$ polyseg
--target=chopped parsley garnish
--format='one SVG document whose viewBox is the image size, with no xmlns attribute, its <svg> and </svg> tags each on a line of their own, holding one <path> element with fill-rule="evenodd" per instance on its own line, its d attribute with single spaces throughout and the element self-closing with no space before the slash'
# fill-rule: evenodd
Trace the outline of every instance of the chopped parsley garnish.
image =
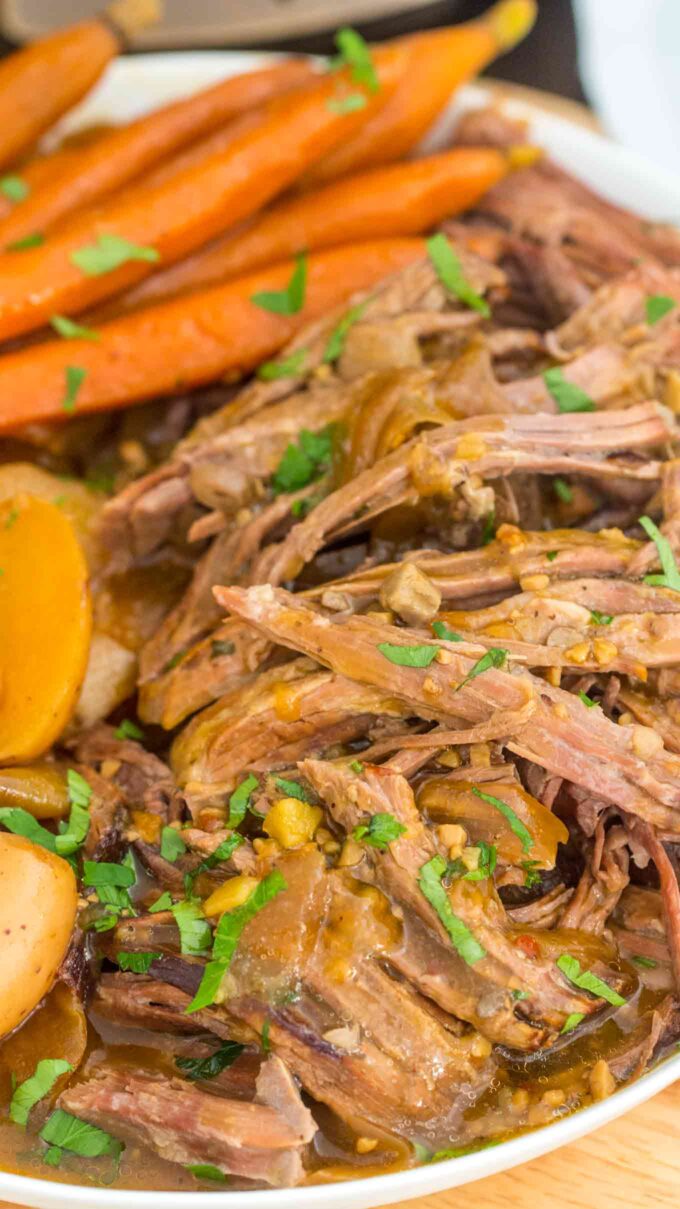
<svg viewBox="0 0 680 1209">
<path fill-rule="evenodd" d="M 144 732 L 136 723 L 129 719 L 125 718 L 115 730 L 115 737 L 120 740 L 133 740 L 142 741 L 144 738 Z"/>
<path fill-rule="evenodd" d="M 521 867 L 524 871 L 525 876 L 524 881 L 525 888 L 532 889 L 541 884 L 541 874 L 539 871 L 539 862 L 534 860 L 521 861 Z"/>
<path fill-rule="evenodd" d="M 215 639 L 211 641 L 210 652 L 211 659 L 234 654 L 236 647 L 232 641 Z"/>
<path fill-rule="evenodd" d="M 512 989 L 511 994 L 513 1000 L 518 1001 L 522 1001 L 527 999 L 530 997 L 527 991 L 516 989 Z"/>
<path fill-rule="evenodd" d="M 240 906 L 222 915 L 216 928 L 211 959 L 206 966 L 197 992 L 192 1001 L 185 1010 L 190 1013 L 212 1005 L 219 990 L 220 985 L 235 953 L 243 930 L 253 917 L 282 891 L 287 888 L 287 883 L 278 869 L 273 869 L 255 888 L 247 900 Z"/>
<path fill-rule="evenodd" d="M 61 1150 L 67 1150 L 82 1157 L 97 1157 L 108 1154 L 118 1159 L 123 1147 L 121 1142 L 103 1130 L 89 1124 L 58 1108 L 49 1118 L 39 1135 L 42 1140 Z"/>
<path fill-rule="evenodd" d="M 469 870 L 460 858 L 447 864 L 446 877 L 453 875 L 460 876 L 463 880 L 475 882 L 485 880 L 493 876 L 497 863 L 497 849 L 495 845 L 491 845 L 481 839 L 476 845 L 479 850 L 479 862 L 476 869 Z"/>
<path fill-rule="evenodd" d="M 270 1035 L 271 1022 L 268 1016 L 263 1023 L 261 1035 L 261 1047 L 264 1054 L 268 1054 L 271 1052 Z"/>
<path fill-rule="evenodd" d="M 292 443 L 288 445 L 272 478 L 272 487 L 275 495 L 293 492 L 303 488 L 320 476 L 330 466 L 333 452 L 333 427 L 329 426 L 317 433 L 302 429 L 296 444 Z"/>
<path fill-rule="evenodd" d="M 560 477 L 556 477 L 553 481 L 553 489 L 556 496 L 560 501 L 567 504 L 573 502 L 573 490 L 565 480 Z"/>
<path fill-rule="evenodd" d="M 654 295 L 648 297 L 645 302 L 645 314 L 647 324 L 651 326 L 655 324 L 667 314 L 675 308 L 676 304 L 675 300 L 669 296 L 661 295 Z"/>
<path fill-rule="evenodd" d="M 504 667 L 507 659 L 507 651 L 502 648 L 490 648 L 473 666 L 471 670 L 461 683 L 457 687 L 456 691 L 463 687 L 479 675 L 492 668 L 500 669 Z"/>
<path fill-rule="evenodd" d="M 63 1059 L 43 1059 L 37 1063 L 34 1073 L 23 1082 L 17 1085 L 14 1089 L 10 1104 L 9 1111 L 10 1118 L 15 1124 L 26 1125 L 31 1109 L 50 1092 L 59 1078 L 64 1074 L 73 1070 L 72 1065 Z"/>
<path fill-rule="evenodd" d="M 162 953 L 149 951 L 138 952 L 126 951 L 121 951 L 116 954 L 116 960 L 121 971 L 127 971 L 139 974 L 147 974 L 153 962 L 162 959 Z"/>
<path fill-rule="evenodd" d="M 364 86 L 372 93 L 377 93 L 380 87 L 378 78 L 369 47 L 364 38 L 357 31 L 350 27 L 343 27 L 336 32 L 334 39 L 338 52 L 331 64 L 331 70 L 337 70 L 343 67 L 348 67 L 351 79 L 356 83 Z"/>
<path fill-rule="evenodd" d="M 649 585 L 665 587 L 680 592 L 680 573 L 669 541 L 663 536 L 654 522 L 648 516 L 643 516 L 638 519 L 647 536 L 655 543 L 662 568 L 662 574 L 645 575 L 644 582 Z"/>
<path fill-rule="evenodd" d="M 11 833 L 23 836 L 32 842 L 56 854 L 56 836 L 45 828 L 25 809 L 17 807 L 1 807 L 0 812 L 0 823 Z"/>
<path fill-rule="evenodd" d="M 568 980 L 577 987 L 605 1000 L 613 1006 L 622 1006 L 627 1002 L 621 995 L 600 978 L 588 970 L 583 971 L 577 958 L 570 954 L 564 952 L 557 960 L 556 965 Z"/>
<path fill-rule="evenodd" d="M 429 667 L 437 655 L 440 648 L 435 645 L 414 645 L 406 646 L 388 643 L 381 643 L 376 646 L 379 652 L 393 664 L 400 666 L 419 668 Z"/>
<path fill-rule="evenodd" d="M 213 853 L 205 858 L 192 870 L 186 873 L 184 877 L 185 891 L 188 897 L 192 894 L 194 882 L 202 874 L 214 868 L 223 861 L 229 860 L 237 848 L 244 842 L 243 837 L 236 833 L 220 843 Z"/>
<path fill-rule="evenodd" d="M 81 387 L 87 375 L 87 370 L 79 366 L 67 366 L 65 369 L 65 393 L 62 402 L 62 407 L 65 412 L 72 414 L 76 408 L 77 397 Z"/>
<path fill-rule="evenodd" d="M 55 331 L 64 339 L 82 339 L 96 342 L 101 339 L 101 334 L 93 329 L 80 325 L 66 316 L 56 314 L 50 317 L 50 324 Z"/>
<path fill-rule="evenodd" d="M 186 1166 L 186 1170 L 198 1180 L 204 1180 L 219 1183 L 228 1183 L 228 1176 L 221 1169 L 212 1164 L 194 1164 Z"/>
<path fill-rule="evenodd" d="M 164 891 L 160 896 L 148 909 L 149 913 L 155 913 L 172 910 L 173 900 L 169 891 Z"/>
<path fill-rule="evenodd" d="M 550 395 L 556 403 L 559 414 L 595 411 L 595 404 L 588 394 L 579 387 L 567 381 L 560 367 L 554 367 L 543 372 L 543 379 Z"/>
<path fill-rule="evenodd" d="M 343 115 L 363 109 L 367 104 L 367 99 L 362 93 L 350 93 L 343 96 L 339 96 L 330 98 L 326 101 L 326 106 L 329 111 L 341 115 Z"/>
<path fill-rule="evenodd" d="M 210 947 L 212 937 L 211 928 L 199 904 L 193 901 L 181 900 L 170 907 L 180 933 L 181 949 L 182 954 L 188 956 L 204 956 Z"/>
<path fill-rule="evenodd" d="M 585 1017 L 584 1013 L 575 1012 L 568 1015 L 562 1028 L 559 1034 L 563 1035 L 572 1031 L 580 1024 Z"/>
<path fill-rule="evenodd" d="M 281 361 L 269 361 L 262 364 L 257 371 L 257 377 L 264 381 L 271 381 L 299 376 L 303 371 L 307 354 L 307 349 L 297 349 Z"/>
<path fill-rule="evenodd" d="M 613 616 L 599 611 L 599 610 L 594 609 L 590 611 L 590 617 L 593 624 L 598 625 L 610 625 L 613 620 Z"/>
<path fill-rule="evenodd" d="M 435 910 L 459 956 L 471 966 L 486 956 L 486 951 L 476 939 L 462 920 L 454 913 L 446 890 L 442 882 L 442 878 L 446 871 L 446 864 L 442 857 L 434 856 L 420 868 L 419 886 L 424 896 Z"/>
<path fill-rule="evenodd" d="M 83 866 L 83 880 L 85 885 L 99 889 L 105 887 L 128 888 L 134 885 L 136 879 L 134 870 L 129 865 L 85 860 Z"/>
<path fill-rule="evenodd" d="M 128 262 L 135 261 L 154 263 L 160 261 L 160 255 L 156 248 L 138 245 L 112 233 L 100 233 L 94 244 L 85 246 L 72 252 L 70 256 L 72 263 L 88 276 L 97 276 L 112 272 Z"/>
<path fill-rule="evenodd" d="M 183 1073 L 185 1078 L 191 1081 L 206 1080 L 214 1078 L 233 1064 L 246 1048 L 243 1044 L 229 1040 L 223 1042 L 213 1054 L 204 1058 L 179 1057 L 175 1059 L 175 1064 Z"/>
<path fill-rule="evenodd" d="M 229 798 L 229 813 L 227 825 L 231 830 L 237 828 L 243 820 L 249 807 L 252 794 L 259 784 L 258 778 L 251 773 L 239 785 Z"/>
<path fill-rule="evenodd" d="M 432 623 L 432 630 L 436 636 L 443 640 L 453 642 L 460 642 L 465 640 L 460 635 L 455 632 L 444 622 L 440 620 L 437 620 Z"/>
<path fill-rule="evenodd" d="M 550 562 L 554 561 L 557 557 L 559 552 L 555 550 L 546 552 L 546 557 Z"/>
<path fill-rule="evenodd" d="M 252 296 L 251 301 L 257 306 L 269 312 L 282 315 L 291 315 L 299 313 L 303 307 L 305 299 L 307 274 L 307 259 L 305 254 L 299 254 L 296 258 L 295 266 L 288 284 L 284 290 L 276 291 L 260 291 Z"/>
<path fill-rule="evenodd" d="M 580 700 L 587 708 L 591 708 L 595 707 L 598 703 L 591 698 L 581 689 L 578 694 Z"/>
<path fill-rule="evenodd" d="M 34 232 L 6 245 L 6 251 L 21 251 L 30 249 L 35 247 L 42 246 L 45 242 L 45 236 L 39 232 Z"/>
<path fill-rule="evenodd" d="M 131 855 L 127 853 L 123 863 L 118 864 L 103 862 L 85 861 L 83 868 L 83 879 L 85 886 L 95 888 L 99 902 L 108 908 L 107 912 L 95 919 L 92 925 L 96 931 L 105 931 L 115 927 L 122 912 L 134 913 L 134 908 L 128 890 L 136 882 L 136 875 Z"/>
<path fill-rule="evenodd" d="M 172 863 L 176 862 L 178 858 L 186 853 L 186 845 L 180 833 L 177 829 L 170 826 L 164 826 L 161 832 L 160 855 L 166 860 Z"/>
<path fill-rule="evenodd" d="M 640 968 L 653 969 L 657 967 L 658 963 L 656 960 L 644 956 L 634 955 L 632 958 L 633 963 Z"/>
<path fill-rule="evenodd" d="M 495 537 L 496 515 L 494 508 L 484 517 L 481 539 L 482 546 L 488 545 Z"/>
<path fill-rule="evenodd" d="M 529 852 L 534 844 L 533 837 L 515 811 L 505 801 L 482 791 L 474 785 L 472 789 L 473 794 L 496 809 L 505 817 L 512 831 L 521 842 L 523 852 Z"/>
<path fill-rule="evenodd" d="M 276 777 L 274 781 L 276 788 L 281 790 L 288 797 L 292 797 L 304 802 L 310 801 L 304 790 L 298 782 Z"/>
<path fill-rule="evenodd" d="M 357 774 L 363 773 L 364 769 L 364 764 L 359 761 L 355 760 L 349 763 L 349 769 Z"/>
<path fill-rule="evenodd" d="M 75 770 L 68 768 L 67 775 L 68 794 L 71 807 L 68 823 L 60 823 L 60 834 L 55 837 L 56 852 L 63 856 L 71 855 L 80 847 L 86 838 L 89 831 L 90 821 L 89 807 L 92 795 L 91 787 L 84 777 Z"/>
<path fill-rule="evenodd" d="M 30 187 L 22 177 L 13 174 L 9 174 L 0 178 L 0 193 L 9 200 L 16 203 L 25 200 L 31 192 Z"/>
<path fill-rule="evenodd" d="M 355 323 L 360 320 L 364 313 L 369 299 L 348 309 L 331 332 L 323 353 L 323 362 L 329 364 L 337 360 L 343 351 L 348 332 Z"/>
<path fill-rule="evenodd" d="M 485 317 L 489 317 L 491 313 L 489 305 L 474 289 L 465 277 L 460 260 L 445 234 L 439 232 L 426 241 L 427 252 L 439 279 L 446 289 L 467 306 L 475 310 Z"/>
<path fill-rule="evenodd" d="M 354 839 L 365 843 L 382 851 L 386 851 L 390 843 L 396 840 L 407 831 L 407 827 L 400 823 L 390 812 L 383 812 L 372 815 L 368 823 L 359 825 L 355 827 L 352 834 Z"/>
</svg>

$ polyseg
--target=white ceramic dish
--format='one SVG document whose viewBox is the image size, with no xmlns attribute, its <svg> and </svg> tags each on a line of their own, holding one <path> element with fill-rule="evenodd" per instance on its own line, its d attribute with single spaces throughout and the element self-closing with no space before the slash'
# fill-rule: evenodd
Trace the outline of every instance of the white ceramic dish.
<svg viewBox="0 0 680 1209">
<path fill-rule="evenodd" d="M 70 1185 L 0 1173 L 0 1199 L 38 1209 L 351 1209 L 369 1209 L 467 1183 L 527 1162 L 597 1129 L 634 1108 L 680 1078 L 680 1052 L 637 1081 L 606 1100 L 540 1130 L 468 1156 L 399 1173 L 331 1185 L 283 1190 L 244 1192 L 140 1192 Z M 656 220 L 680 220 L 680 179 L 591 132 L 519 102 L 507 103 L 508 113 L 530 119 L 533 139 L 557 160 L 603 194 Z M 148 54 L 116 62 L 88 101 L 64 123 L 63 130 L 107 120 L 127 120 L 153 106 L 191 92 L 218 79 L 271 60 L 273 56 L 231 52 Z M 428 138 L 428 145 L 437 146 L 451 129 L 456 112 L 482 105 L 488 97 L 482 87 L 468 87 Z"/>
</svg>

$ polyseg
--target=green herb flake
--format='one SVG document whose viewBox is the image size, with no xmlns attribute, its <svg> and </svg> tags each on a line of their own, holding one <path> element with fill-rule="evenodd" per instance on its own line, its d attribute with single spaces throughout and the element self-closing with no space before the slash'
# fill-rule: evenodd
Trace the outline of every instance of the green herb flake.
<svg viewBox="0 0 680 1209">
<path fill-rule="evenodd" d="M 495 538 L 496 524 L 496 513 L 494 508 L 484 518 L 481 537 L 481 543 L 482 547 L 486 546 L 492 542 Z"/>
<path fill-rule="evenodd" d="M 296 257 L 295 266 L 288 284 L 284 290 L 276 291 L 260 291 L 252 296 L 251 301 L 257 306 L 269 312 L 281 315 L 291 315 L 299 313 L 302 309 L 305 301 L 307 274 L 307 258 L 305 254 L 300 254 Z"/>
<path fill-rule="evenodd" d="M 210 1164 L 195 1164 L 186 1166 L 186 1170 L 198 1180 L 209 1181 L 219 1183 L 228 1183 L 228 1176 L 223 1171 L 214 1165 Z"/>
<path fill-rule="evenodd" d="M 295 798 L 303 802 L 308 802 L 309 800 L 304 790 L 298 782 L 277 777 L 273 780 L 276 788 L 281 790 L 287 797 Z"/>
<path fill-rule="evenodd" d="M 348 114 L 363 109 L 367 104 L 367 99 L 363 94 L 357 93 L 350 93 L 345 95 L 329 98 L 326 102 L 326 108 L 331 112 L 340 115 Z"/>
<path fill-rule="evenodd" d="M 37 1063 L 34 1074 L 14 1088 L 9 1109 L 10 1118 L 15 1124 L 26 1126 L 31 1108 L 49 1094 L 55 1084 L 62 1075 L 73 1070 L 72 1064 L 60 1059 L 43 1059 Z"/>
<path fill-rule="evenodd" d="M 172 910 L 173 905 L 173 901 L 172 897 L 168 891 L 164 891 L 156 901 L 152 905 L 148 907 L 148 913 L 155 913 Z"/>
<path fill-rule="evenodd" d="M 645 313 L 646 321 L 649 326 L 653 326 L 667 314 L 676 307 L 676 303 L 674 299 L 668 296 L 662 295 L 652 295 L 647 298 L 645 302 Z"/>
<path fill-rule="evenodd" d="M 258 778 L 250 773 L 239 785 L 229 798 L 229 813 L 227 825 L 231 830 L 237 828 L 244 819 L 249 806 L 252 794 L 259 784 Z"/>
<path fill-rule="evenodd" d="M 588 708 L 592 708 L 596 707 L 598 703 L 587 695 L 583 690 L 579 690 L 578 696 L 582 703 Z"/>
<path fill-rule="evenodd" d="M 30 187 L 26 181 L 21 177 L 17 175 L 8 174 L 0 178 L 0 193 L 9 200 L 15 203 L 21 202 L 27 198 L 31 192 Z"/>
<path fill-rule="evenodd" d="M 649 585 L 660 586 L 676 591 L 680 591 L 680 573 L 669 541 L 663 536 L 654 522 L 647 516 L 643 516 L 638 519 L 641 526 L 647 535 L 655 543 L 662 568 L 662 574 L 645 575 L 644 582 Z"/>
<path fill-rule="evenodd" d="M 553 481 L 553 490 L 555 495 L 561 502 L 569 504 L 573 501 L 573 490 L 565 480 L 560 477 L 556 477 Z"/>
<path fill-rule="evenodd" d="M 97 238 L 94 244 L 85 246 L 72 252 L 70 256 L 71 262 L 87 276 L 98 276 L 114 271 L 128 262 L 134 261 L 156 263 L 160 260 L 160 254 L 155 248 L 138 245 L 112 233 L 102 233 Z"/>
<path fill-rule="evenodd" d="M 56 852 L 63 856 L 70 856 L 81 847 L 88 834 L 90 825 L 90 815 L 89 811 L 92 794 L 92 790 L 85 778 L 74 769 L 67 769 L 67 783 L 69 799 L 71 806 L 68 822 L 60 824 L 60 834 L 55 837 Z"/>
<path fill-rule="evenodd" d="M 93 887 L 97 889 L 107 886 L 119 888 L 130 888 L 136 881 L 134 869 L 124 864 L 91 861 L 87 860 L 83 864 L 83 881 L 86 886 Z"/>
<path fill-rule="evenodd" d="M 511 992 L 512 999 L 515 1001 L 523 1001 L 531 997 L 528 992 L 523 990 L 517 989 L 513 989 Z"/>
<path fill-rule="evenodd" d="M 34 232 L 6 245 L 6 251 L 22 251 L 41 246 L 45 244 L 45 237 L 42 233 Z"/>
<path fill-rule="evenodd" d="M 627 1002 L 621 995 L 596 975 L 589 971 L 582 971 L 579 961 L 572 954 L 564 953 L 557 959 L 556 965 L 567 979 L 575 986 L 605 1000 L 613 1006 L 622 1006 Z"/>
<path fill-rule="evenodd" d="M 590 611 L 590 618 L 593 624 L 598 625 L 606 626 L 611 624 L 613 620 L 613 616 L 599 611 L 599 610 L 594 609 Z"/>
<path fill-rule="evenodd" d="M 204 1058 L 179 1057 L 175 1059 L 175 1064 L 182 1072 L 185 1078 L 191 1081 L 201 1081 L 213 1079 L 232 1065 L 245 1049 L 243 1044 L 229 1040 L 223 1042 L 213 1054 Z"/>
<path fill-rule="evenodd" d="M 268 1016 L 263 1023 L 261 1038 L 261 1047 L 264 1054 L 268 1054 L 271 1052 L 270 1035 L 271 1022 Z"/>
<path fill-rule="evenodd" d="M 200 862 L 195 868 L 184 875 L 184 884 L 186 893 L 188 897 L 192 894 L 195 881 L 202 874 L 216 867 L 219 863 L 229 860 L 235 851 L 244 841 L 241 835 L 235 833 L 220 843 L 213 853 Z"/>
<path fill-rule="evenodd" d="M 65 393 L 62 402 L 62 408 L 67 414 L 71 414 L 76 410 L 77 397 L 81 387 L 87 376 L 87 370 L 82 367 L 76 366 L 67 366 L 65 370 Z"/>
<path fill-rule="evenodd" d="M 353 831 L 353 838 L 381 851 L 386 851 L 391 843 L 407 832 L 407 827 L 400 823 L 390 812 L 383 812 L 372 815 L 368 823 L 356 826 Z"/>
<path fill-rule="evenodd" d="M 287 888 L 287 883 L 278 869 L 274 869 L 255 888 L 245 903 L 231 911 L 223 913 L 216 928 L 211 961 L 207 964 L 198 990 L 189 1006 L 185 1009 L 188 1014 L 209 1006 L 214 1002 L 221 983 L 236 950 L 242 933 L 248 922 L 282 891 Z"/>
<path fill-rule="evenodd" d="M 359 761 L 355 760 L 350 762 L 349 766 L 350 770 L 358 774 L 362 774 L 364 770 L 364 764 Z"/>
<path fill-rule="evenodd" d="M 88 1123 L 58 1108 L 49 1118 L 39 1135 L 42 1140 L 52 1145 L 72 1152 L 82 1157 L 92 1158 L 108 1154 L 118 1158 L 122 1149 L 122 1143 L 103 1130 Z"/>
<path fill-rule="evenodd" d="M 186 853 L 186 845 L 180 833 L 177 829 L 170 826 L 164 826 L 161 832 L 160 855 L 166 860 L 172 863 L 176 862 L 178 858 Z"/>
<path fill-rule="evenodd" d="M 543 379 L 549 393 L 557 405 L 558 412 L 562 414 L 582 412 L 591 412 L 596 409 L 594 401 L 581 388 L 566 380 L 561 367 L 554 367 L 543 372 Z"/>
<path fill-rule="evenodd" d="M 303 372 L 308 353 L 306 349 L 297 349 L 281 361 L 268 361 L 262 364 L 257 371 L 257 377 L 264 382 L 297 377 Z"/>
<path fill-rule="evenodd" d="M 496 868 L 497 862 L 497 849 L 495 845 L 491 845 L 481 839 L 476 846 L 479 850 L 480 855 L 477 869 L 469 870 L 462 874 L 462 879 L 473 882 L 486 880 L 492 876 Z"/>
<path fill-rule="evenodd" d="M 394 665 L 416 668 L 428 668 L 437 655 L 440 648 L 435 645 L 414 645 L 406 646 L 388 643 L 381 643 L 377 645 L 377 650 Z"/>
<path fill-rule="evenodd" d="M 188 956 L 204 956 L 210 947 L 212 936 L 211 928 L 199 904 L 193 901 L 181 900 L 170 907 L 180 933 L 181 947 L 182 954 Z"/>
<path fill-rule="evenodd" d="M 426 241 L 427 252 L 439 279 L 446 289 L 466 305 L 488 318 L 491 313 L 488 303 L 474 289 L 465 277 L 460 260 L 445 234 L 439 232 Z"/>
<path fill-rule="evenodd" d="M 553 562 L 557 557 L 559 552 L 554 550 L 546 552 L 546 557 L 548 561 Z"/>
<path fill-rule="evenodd" d="M 437 637 L 443 640 L 453 642 L 459 642 L 464 641 L 462 636 L 453 631 L 446 623 L 440 620 L 437 620 L 432 623 L 432 630 Z"/>
<path fill-rule="evenodd" d="M 132 972 L 138 974 L 147 974 L 153 962 L 161 959 L 163 955 L 159 952 L 148 951 L 138 952 L 119 951 L 116 955 L 116 960 L 121 971 Z"/>
<path fill-rule="evenodd" d="M 446 864 L 442 857 L 435 856 L 420 868 L 419 886 L 424 896 L 436 912 L 460 957 L 469 965 L 473 965 L 486 956 L 486 952 L 460 918 L 454 913 L 446 890 L 442 882 L 442 878 L 446 871 Z"/>
<path fill-rule="evenodd" d="M 32 842 L 54 853 L 56 852 L 56 836 L 45 828 L 25 809 L 17 807 L 2 807 L 0 811 L 0 823 L 9 831 L 14 834 L 23 836 Z"/>
<path fill-rule="evenodd" d="M 57 1146 L 50 1146 L 42 1156 L 42 1162 L 53 1167 L 58 1167 L 63 1156 L 63 1152 L 61 1148 Z"/>
<path fill-rule="evenodd" d="M 348 309 L 331 332 L 323 353 L 323 362 L 330 365 L 337 360 L 342 354 L 348 334 L 352 326 L 362 318 L 368 304 L 367 300 Z"/>
<path fill-rule="evenodd" d="M 235 643 L 227 640 L 217 640 L 211 640 L 210 653 L 211 660 L 217 658 L 230 655 L 234 653 L 236 649 Z"/>
<path fill-rule="evenodd" d="M 457 687 L 456 691 L 463 687 L 476 677 L 492 668 L 499 669 L 503 668 L 506 664 L 508 652 L 504 649 L 500 648 L 490 648 L 473 666 L 471 670 L 461 683 Z"/>
<path fill-rule="evenodd" d="M 336 32 L 334 40 L 338 53 L 332 62 L 331 69 L 336 70 L 347 66 L 351 79 L 356 83 L 364 86 L 373 94 L 378 93 L 380 85 L 371 54 L 370 48 L 363 37 L 357 31 L 350 27 L 343 27 Z"/>
<path fill-rule="evenodd" d="M 144 732 L 136 723 L 129 719 L 125 718 L 115 730 L 115 737 L 120 740 L 135 740 L 140 742 L 144 740 Z"/>
<path fill-rule="evenodd" d="M 527 860 L 520 863 L 525 875 L 524 882 L 525 888 L 533 889 L 541 883 L 542 878 L 539 869 L 539 862 L 534 860 Z"/>
<path fill-rule="evenodd" d="M 50 324 L 55 331 L 64 339 L 79 339 L 96 342 L 101 339 L 101 334 L 93 329 L 78 324 L 66 316 L 56 314 L 50 317 Z"/>
<path fill-rule="evenodd" d="M 306 429 L 301 430 L 297 443 L 289 443 L 272 478 L 272 488 L 275 495 L 297 491 L 306 486 L 321 475 L 330 466 L 333 453 L 333 427 L 329 426 L 318 433 L 314 433 Z"/>
<path fill-rule="evenodd" d="M 584 1013 L 575 1012 L 568 1015 L 562 1028 L 560 1031 L 560 1035 L 566 1034 L 574 1030 L 582 1021 L 585 1017 Z"/>
<path fill-rule="evenodd" d="M 633 963 L 640 968 L 649 969 L 657 968 L 658 964 L 656 960 L 646 957 L 638 955 L 634 955 L 632 958 Z"/>
<path fill-rule="evenodd" d="M 472 789 L 473 794 L 499 811 L 505 818 L 516 837 L 520 840 L 523 852 L 529 852 L 534 846 L 533 837 L 515 811 L 503 800 L 482 791 L 474 785 Z"/>
</svg>

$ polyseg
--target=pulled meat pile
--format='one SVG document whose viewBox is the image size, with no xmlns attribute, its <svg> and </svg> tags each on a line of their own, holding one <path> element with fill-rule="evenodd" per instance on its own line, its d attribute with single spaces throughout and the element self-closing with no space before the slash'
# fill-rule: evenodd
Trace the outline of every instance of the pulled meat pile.
<svg viewBox="0 0 680 1209">
<path fill-rule="evenodd" d="M 444 228 L 464 282 L 454 289 L 434 254 L 299 335 L 278 364 L 290 369 L 221 393 L 163 463 L 110 498 L 100 520 L 111 584 L 159 567 L 181 567 L 184 585 L 140 651 L 137 711 L 146 739 L 126 737 L 118 715 L 72 734 L 69 757 L 93 791 L 88 859 L 136 870 L 127 905 L 87 889 L 66 977 L 78 980 L 102 1043 L 60 1093 L 60 1109 L 206 1177 L 275 1186 L 394 1168 L 488 1144 L 604 1097 L 667 1051 L 680 1032 L 680 462 L 676 458 L 680 396 L 680 239 L 599 199 L 548 161 L 541 160 L 493 188 L 476 211 Z M 464 121 L 459 141 L 518 143 L 517 131 L 491 112 Z"/>
</svg>

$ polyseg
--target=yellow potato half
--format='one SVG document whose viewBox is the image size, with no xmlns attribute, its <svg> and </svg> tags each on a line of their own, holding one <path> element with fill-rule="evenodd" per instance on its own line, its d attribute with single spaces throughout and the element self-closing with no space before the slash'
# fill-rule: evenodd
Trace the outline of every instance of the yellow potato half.
<svg viewBox="0 0 680 1209">
<path fill-rule="evenodd" d="M 71 715 L 86 668 L 91 632 L 91 612 L 85 559 L 71 522 L 57 506 L 33 496 L 20 494 L 0 503 L 0 764 L 23 763 L 44 753 L 62 732 Z"/>
<path fill-rule="evenodd" d="M 0 1038 L 18 1027 L 49 992 L 68 947 L 76 917 L 77 891 L 74 873 L 66 861 L 20 836 L 2 833 L 0 839 Z"/>
</svg>

